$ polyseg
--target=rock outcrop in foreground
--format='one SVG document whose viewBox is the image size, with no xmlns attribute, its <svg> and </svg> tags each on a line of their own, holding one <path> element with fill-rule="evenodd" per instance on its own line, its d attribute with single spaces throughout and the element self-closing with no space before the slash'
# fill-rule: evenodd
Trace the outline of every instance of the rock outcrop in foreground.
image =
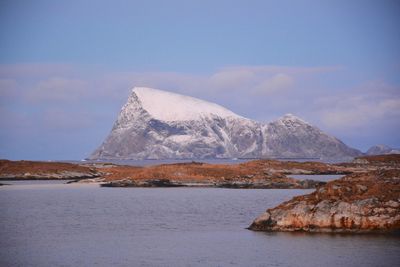
<svg viewBox="0 0 400 267">
<path fill-rule="evenodd" d="M 328 183 L 309 195 L 299 196 L 274 208 L 269 209 L 252 223 L 249 229 L 260 231 L 296 231 L 319 232 L 349 232 L 353 233 L 374 232 L 396 232 L 400 231 L 400 169 L 387 169 L 385 170 L 379 170 L 363 173 L 352 174 L 337 180 Z"/>
</svg>

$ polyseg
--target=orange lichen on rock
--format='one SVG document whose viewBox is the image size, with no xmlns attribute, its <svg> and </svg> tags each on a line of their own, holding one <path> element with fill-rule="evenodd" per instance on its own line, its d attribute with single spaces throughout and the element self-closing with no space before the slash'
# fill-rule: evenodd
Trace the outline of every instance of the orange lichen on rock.
<svg viewBox="0 0 400 267">
<path fill-rule="evenodd" d="M 390 170 L 378 170 L 366 173 L 361 173 L 349 175 L 338 180 L 332 181 L 323 186 L 319 187 L 315 192 L 307 195 L 295 197 L 293 199 L 267 211 L 253 222 L 249 229 L 263 231 L 299 231 L 322 232 L 391 232 L 400 230 L 400 169 L 392 169 Z"/>
<path fill-rule="evenodd" d="M 318 174 L 327 173 L 331 174 L 342 173 L 346 171 L 345 169 L 324 163 L 314 162 L 286 162 L 274 160 L 256 160 L 238 164 L 210 164 L 194 162 L 188 163 L 165 164 L 161 165 L 143 167 L 121 166 L 114 166 L 102 170 L 110 174 L 105 178 L 111 180 L 124 178 L 128 178 L 136 180 L 153 178 L 158 179 L 163 178 L 179 180 L 211 180 L 216 179 L 220 180 L 245 179 L 263 179 L 266 177 L 285 178 L 285 174 Z"/>
<path fill-rule="evenodd" d="M 100 173 L 96 169 L 89 166 L 84 166 L 70 163 L 50 162 L 28 161 L 18 161 L 0 160 L 0 179 L 75 179 L 92 178 L 100 176 Z"/>
<path fill-rule="evenodd" d="M 143 167 L 115 166 L 101 170 L 108 174 L 104 176 L 106 181 L 114 182 L 114 186 L 118 186 L 117 180 L 124 180 L 119 186 L 138 186 L 138 183 L 133 183 L 128 181 L 135 181 L 140 183 L 147 180 L 158 180 L 162 179 L 177 183 L 200 183 L 218 186 L 240 188 L 313 188 L 320 182 L 306 181 L 300 181 L 286 176 L 286 174 L 301 174 L 306 173 L 310 174 L 331 173 L 340 173 L 343 168 L 337 168 L 328 164 L 309 162 L 304 163 L 294 162 L 281 162 L 274 160 L 258 160 L 237 164 L 210 164 L 194 162 L 188 163 L 165 164 L 161 165 Z"/>
</svg>

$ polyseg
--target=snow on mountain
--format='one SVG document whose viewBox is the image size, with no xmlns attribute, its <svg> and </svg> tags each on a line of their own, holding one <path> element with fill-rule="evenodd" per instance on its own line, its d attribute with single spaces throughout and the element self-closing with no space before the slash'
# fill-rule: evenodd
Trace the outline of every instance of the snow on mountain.
<svg viewBox="0 0 400 267">
<path fill-rule="evenodd" d="M 135 87 L 126 103 L 121 110 L 110 134 L 99 148 L 91 154 L 90 159 L 146 159 L 187 158 L 249 158 L 272 157 L 309 157 L 334 158 L 353 157 L 361 154 L 359 151 L 348 147 L 339 140 L 324 133 L 296 116 L 288 114 L 274 122 L 264 124 L 242 117 L 219 105 L 195 98 L 150 88 L 140 87 Z"/>
<path fill-rule="evenodd" d="M 155 119 L 168 122 L 171 121 L 182 121 L 197 120 L 212 116 L 217 116 L 222 118 L 233 117 L 240 117 L 240 116 L 225 108 L 219 105 L 195 98 L 174 93 L 145 87 L 134 87 L 133 92 L 140 101 L 143 108 Z"/>
<path fill-rule="evenodd" d="M 336 138 L 325 133 L 316 127 L 301 119 L 291 114 L 287 114 L 276 121 L 267 124 L 265 128 L 266 144 L 268 150 L 265 154 L 278 157 L 297 157 L 314 158 L 343 159 L 350 157 L 361 155 L 361 152 L 347 146 L 341 141 Z"/>
<path fill-rule="evenodd" d="M 369 155 L 375 155 L 392 154 L 400 154 L 400 149 L 396 149 L 383 144 L 381 144 L 373 146 L 367 150 L 366 154 Z"/>
</svg>

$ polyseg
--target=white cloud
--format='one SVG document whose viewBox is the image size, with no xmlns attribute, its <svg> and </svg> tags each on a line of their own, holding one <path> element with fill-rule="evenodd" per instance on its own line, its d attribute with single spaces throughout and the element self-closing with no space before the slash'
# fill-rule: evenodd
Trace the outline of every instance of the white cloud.
<svg viewBox="0 0 400 267">
<path fill-rule="evenodd" d="M 125 85 L 126 88 L 136 85 L 139 86 L 145 86 L 161 88 L 165 89 L 198 96 L 204 95 L 234 93 L 242 92 L 247 93 L 270 93 L 277 92 L 284 89 L 295 88 L 298 80 L 323 73 L 337 72 L 340 68 L 336 67 L 317 67 L 313 68 L 307 67 L 290 67 L 268 66 L 239 66 L 223 68 L 211 74 L 197 75 L 184 73 L 168 72 L 126 72 L 110 73 L 101 80 L 103 84 Z"/>
<path fill-rule="evenodd" d="M 73 66 L 68 64 L 51 64 L 34 63 L 30 64 L 0 64 L 0 77 L 17 78 L 15 79 L 28 78 L 33 78 L 35 79 L 39 77 L 48 77 L 54 75 L 60 74 L 61 73 L 65 75 L 69 75 L 73 73 L 78 70 Z"/>
<path fill-rule="evenodd" d="M 257 85 L 253 88 L 253 91 L 258 94 L 268 94 L 278 92 L 282 92 L 282 90 L 284 90 L 288 89 L 293 86 L 295 82 L 293 78 L 290 76 L 286 74 L 282 73 L 279 73 L 269 78 L 262 81 Z"/>
<path fill-rule="evenodd" d="M 316 108 L 321 115 L 321 122 L 327 127 L 333 129 L 350 130 L 357 131 L 363 128 L 381 124 L 384 121 L 392 121 L 394 127 L 400 128 L 400 97 L 400 88 L 393 87 L 381 82 L 371 82 L 340 95 L 331 97 L 324 97 L 318 100 Z"/>
<path fill-rule="evenodd" d="M 296 88 L 299 78 L 329 72 L 337 71 L 338 67 L 318 67 L 314 68 L 302 67 L 258 66 L 240 66 L 223 68 L 213 73 L 199 75 L 174 72 L 107 72 L 94 65 L 94 71 L 70 65 L 58 64 L 17 64 L 15 65 L 0 65 L 0 79 L 8 83 L 14 82 L 22 84 L 19 89 L 21 95 L 15 97 L 23 97 L 27 100 L 37 103 L 56 102 L 74 102 L 84 99 L 100 100 L 109 98 L 115 100 L 125 98 L 130 88 L 134 86 L 147 86 L 170 90 L 199 97 L 204 96 L 208 97 L 217 94 L 223 95 L 229 93 L 269 93 L 278 92 L 282 89 Z"/>
<path fill-rule="evenodd" d="M 61 77 L 51 77 L 51 78 L 41 81 L 31 89 L 27 91 L 26 96 L 28 100 L 35 102 L 49 101 L 52 102 L 62 102 L 79 101 L 86 97 L 89 89 L 91 89 L 89 84 L 87 81 L 76 79 L 72 79 Z"/>
<path fill-rule="evenodd" d="M 67 65 L 26 64 L 24 65 L 0 65 L 0 96 L 10 104 L 23 102 L 25 106 L 21 106 L 21 112 L 30 108 L 40 108 L 40 112 L 31 114 L 32 120 L 38 120 L 37 116 L 41 116 L 55 107 L 59 108 L 58 118 L 48 116 L 47 121 L 55 127 L 62 126 L 62 121 L 74 128 L 85 127 L 86 123 L 80 123 L 74 126 L 70 119 L 74 117 L 84 117 L 91 112 L 99 114 L 99 110 L 117 112 L 125 100 L 133 86 L 146 86 L 169 90 L 217 102 L 244 116 L 265 121 L 287 113 L 292 113 L 304 116 L 306 120 L 318 123 L 328 129 L 347 132 L 349 128 L 358 129 L 370 125 L 372 121 L 384 120 L 399 115 L 399 90 L 381 82 L 367 83 L 358 88 L 347 88 L 340 93 L 321 78 L 330 75 L 331 79 L 337 77 L 338 71 L 344 69 L 336 66 L 311 67 L 245 66 L 226 67 L 209 74 L 193 74 L 174 72 L 108 72 L 97 68 L 93 71 Z M 74 114 L 68 109 L 74 104 Z M 53 122 L 59 120 L 59 125 Z"/>
<path fill-rule="evenodd" d="M 93 116 L 86 111 L 82 111 L 76 110 L 72 107 L 66 111 L 66 109 L 54 108 L 46 109 L 41 116 L 40 126 L 47 130 L 64 132 L 68 132 L 91 127 L 95 124 L 94 123 Z"/>
<path fill-rule="evenodd" d="M 0 79 L 0 101 L 2 102 L 13 98 L 16 97 L 17 89 L 17 81 L 14 79 Z"/>
<path fill-rule="evenodd" d="M 258 79 L 254 71 L 246 69 L 229 69 L 227 70 L 222 70 L 212 74 L 209 78 L 207 77 L 203 78 L 206 80 L 208 79 L 208 83 L 211 87 L 220 89 L 221 90 L 232 89 L 245 88 L 255 82 L 253 81 Z"/>
</svg>

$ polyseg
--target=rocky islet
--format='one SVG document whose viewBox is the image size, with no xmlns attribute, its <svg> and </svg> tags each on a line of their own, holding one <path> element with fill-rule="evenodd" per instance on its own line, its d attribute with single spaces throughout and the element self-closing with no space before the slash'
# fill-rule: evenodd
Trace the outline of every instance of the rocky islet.
<svg viewBox="0 0 400 267">
<path fill-rule="evenodd" d="M 250 225 L 249 229 L 259 231 L 294 231 L 348 233 L 375 233 L 400 232 L 400 169 L 384 169 L 362 173 L 357 173 L 349 175 L 321 186 L 314 192 L 310 194 L 296 197 L 291 200 L 276 207 L 268 210 L 260 216 Z"/>
</svg>

